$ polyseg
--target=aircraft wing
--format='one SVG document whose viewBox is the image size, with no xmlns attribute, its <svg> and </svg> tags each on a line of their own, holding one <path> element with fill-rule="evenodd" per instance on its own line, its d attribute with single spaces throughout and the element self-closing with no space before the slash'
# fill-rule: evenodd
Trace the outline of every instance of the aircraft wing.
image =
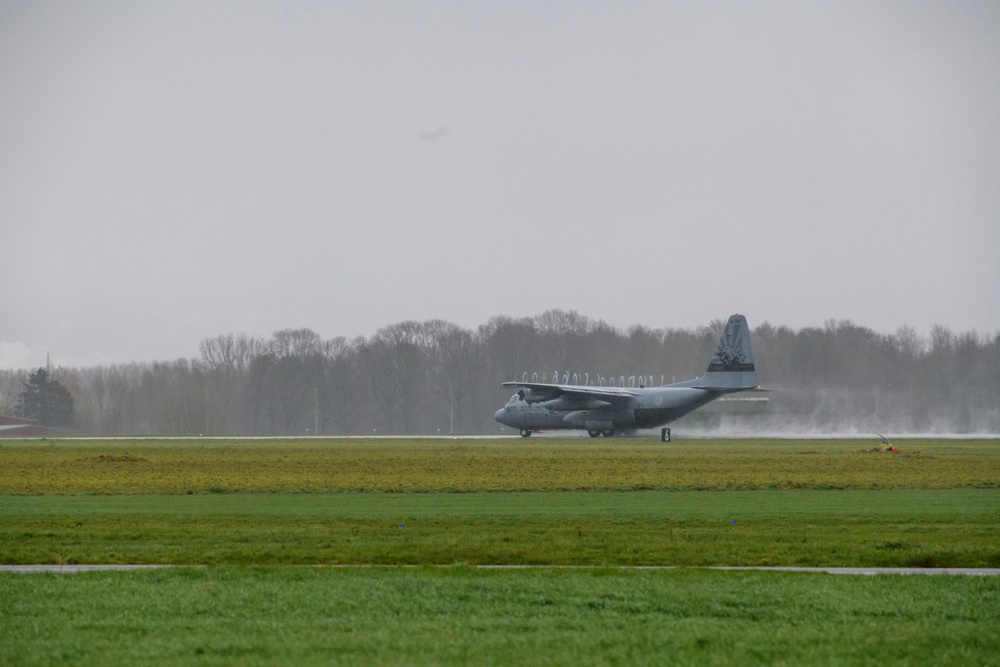
<svg viewBox="0 0 1000 667">
<path fill-rule="evenodd" d="M 605 401 L 613 404 L 625 402 L 640 394 L 634 390 L 623 387 L 591 386 L 569 385 L 509 381 L 511 382 L 503 382 L 502 386 L 529 390 L 533 399 L 548 400 L 564 396 L 574 399 L 582 400 L 593 399 Z"/>
</svg>

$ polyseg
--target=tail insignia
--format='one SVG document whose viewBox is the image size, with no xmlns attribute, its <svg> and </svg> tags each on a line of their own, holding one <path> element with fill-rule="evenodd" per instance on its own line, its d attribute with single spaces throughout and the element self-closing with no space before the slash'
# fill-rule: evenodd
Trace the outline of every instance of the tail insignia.
<svg viewBox="0 0 1000 667">
<path fill-rule="evenodd" d="M 729 319 L 722 337 L 707 370 L 711 372 L 751 372 L 755 371 L 746 325 L 746 321 L 742 316 L 734 315 Z"/>
</svg>

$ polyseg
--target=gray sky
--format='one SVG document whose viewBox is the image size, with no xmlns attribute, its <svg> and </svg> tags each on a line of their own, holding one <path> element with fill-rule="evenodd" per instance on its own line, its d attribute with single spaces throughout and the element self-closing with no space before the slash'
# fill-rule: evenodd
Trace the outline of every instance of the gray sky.
<svg viewBox="0 0 1000 667">
<path fill-rule="evenodd" d="M 531 316 L 552 308 L 572 309 L 618 326 L 695 327 L 740 311 L 754 324 L 817 326 L 834 317 L 888 333 L 909 324 L 925 335 L 934 323 L 985 333 L 1000 330 L 1000 2 L 509 2 L 0 2 L 0 367 L 37 366 L 50 351 L 55 364 L 74 365 L 195 357 L 201 339 L 230 332 L 269 336 L 278 329 L 307 326 L 325 337 L 366 335 L 400 320 L 441 318 L 472 329 L 494 315 Z"/>
</svg>

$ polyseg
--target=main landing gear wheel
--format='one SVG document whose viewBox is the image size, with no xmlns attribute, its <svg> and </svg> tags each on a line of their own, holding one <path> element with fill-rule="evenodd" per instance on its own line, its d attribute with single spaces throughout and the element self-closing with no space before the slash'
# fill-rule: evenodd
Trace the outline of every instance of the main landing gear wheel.
<svg viewBox="0 0 1000 667">
<path fill-rule="evenodd" d="M 532 433 L 532 431 L 527 429 L 521 429 L 520 431 L 520 435 L 525 438 L 530 437 Z"/>
<path fill-rule="evenodd" d="M 616 431 L 612 428 L 602 429 L 602 435 L 606 437 L 610 437 L 614 436 L 615 432 Z"/>
<path fill-rule="evenodd" d="M 588 430 L 588 435 L 593 438 L 595 438 L 601 435 L 601 430 L 597 429 L 592 429 L 594 430 Z"/>
</svg>

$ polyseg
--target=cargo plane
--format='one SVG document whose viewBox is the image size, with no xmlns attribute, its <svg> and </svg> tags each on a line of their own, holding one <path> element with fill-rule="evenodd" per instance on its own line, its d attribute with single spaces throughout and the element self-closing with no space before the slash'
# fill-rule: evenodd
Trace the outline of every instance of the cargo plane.
<svg viewBox="0 0 1000 667">
<path fill-rule="evenodd" d="M 495 419 L 502 424 L 519 429 L 522 436 L 527 437 L 537 430 L 586 430 L 591 437 L 611 437 L 618 431 L 661 427 L 725 394 L 753 389 L 757 386 L 748 325 L 743 315 L 735 314 L 729 318 L 715 352 L 704 375 L 697 378 L 656 387 L 600 386 L 509 381 L 501 384 L 505 387 L 516 387 L 517 391 L 503 408 L 496 412 Z M 661 428 L 661 440 L 670 441 L 670 429 Z"/>
</svg>

